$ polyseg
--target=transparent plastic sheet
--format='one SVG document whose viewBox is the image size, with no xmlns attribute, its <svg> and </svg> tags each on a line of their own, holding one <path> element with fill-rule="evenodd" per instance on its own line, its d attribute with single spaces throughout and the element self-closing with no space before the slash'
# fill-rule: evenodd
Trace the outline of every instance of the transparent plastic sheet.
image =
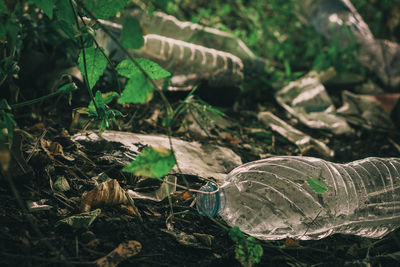
<svg viewBox="0 0 400 267">
<path fill-rule="evenodd" d="M 270 112 L 262 112 L 258 114 L 258 119 L 261 121 L 273 130 L 277 132 L 284 137 L 298 146 L 302 153 L 303 153 L 311 149 L 318 152 L 322 157 L 327 158 L 332 158 L 334 155 L 334 151 L 332 150 L 323 143 L 296 129 L 274 115 Z"/>
<path fill-rule="evenodd" d="M 299 2 L 301 13 L 308 17 L 310 23 L 318 33 L 330 40 L 336 38 L 340 40 L 340 44 L 344 47 L 355 43 L 359 45 L 359 53 L 358 58 L 360 63 L 366 68 L 375 73 L 385 85 L 392 87 L 396 87 L 400 85 L 400 48 L 399 44 L 385 40 L 379 40 L 375 39 L 367 24 L 363 20 L 349 0 L 300 0 Z"/>
<path fill-rule="evenodd" d="M 294 116 L 298 118 L 301 122 L 311 128 L 330 131 L 335 134 L 347 134 L 352 133 L 352 130 L 344 118 L 337 115 L 336 110 L 333 103 L 320 80 L 320 77 L 325 76 L 326 72 L 320 74 L 313 71 L 298 80 L 291 82 L 275 94 L 276 99 L 278 103 Z"/>
<path fill-rule="evenodd" d="M 242 41 L 231 34 L 197 24 L 179 21 L 175 17 L 156 11 L 151 18 L 144 12 L 137 10 L 127 10 L 116 23 L 99 20 L 104 25 L 118 38 L 120 39 L 123 21 L 128 17 L 134 17 L 140 22 L 144 35 L 145 43 L 142 48 L 128 51 L 134 56 L 147 58 L 156 62 L 173 74 L 170 90 L 191 90 L 193 86 L 201 81 L 207 80 L 210 86 L 237 86 L 242 82 L 244 70 L 263 74 L 266 64 L 266 60 L 256 57 Z M 114 60 L 120 61 L 126 57 L 111 39 L 101 30 L 97 30 L 96 39 L 112 55 Z"/>
</svg>

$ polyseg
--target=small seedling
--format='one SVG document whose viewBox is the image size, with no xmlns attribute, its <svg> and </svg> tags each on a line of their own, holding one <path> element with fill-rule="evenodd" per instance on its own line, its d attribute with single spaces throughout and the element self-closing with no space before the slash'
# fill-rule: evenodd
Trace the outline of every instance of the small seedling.
<svg viewBox="0 0 400 267">
<path fill-rule="evenodd" d="M 253 237 L 249 236 L 250 237 L 246 237 L 237 226 L 235 226 L 229 230 L 229 234 L 230 238 L 236 243 L 235 254 L 235 258 L 240 262 L 242 266 L 247 267 L 251 267 L 254 263 L 259 263 L 263 254 L 263 248 L 258 244 L 257 240 Z"/>
</svg>

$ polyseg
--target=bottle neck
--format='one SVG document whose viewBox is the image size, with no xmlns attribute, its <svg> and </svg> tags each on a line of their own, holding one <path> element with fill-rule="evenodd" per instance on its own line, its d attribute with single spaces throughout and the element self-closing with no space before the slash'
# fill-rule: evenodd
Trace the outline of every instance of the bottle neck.
<svg viewBox="0 0 400 267">
<path fill-rule="evenodd" d="M 196 199 L 196 207 L 200 215 L 206 216 L 207 215 L 213 217 L 215 217 L 219 212 L 221 208 L 221 197 L 222 197 L 224 201 L 224 196 L 220 189 L 218 192 L 210 194 L 204 193 L 205 194 L 199 193 L 197 194 Z M 200 190 L 206 192 L 212 192 L 217 190 L 219 188 L 215 185 L 213 184 L 208 184 L 206 185 L 201 187 Z"/>
</svg>

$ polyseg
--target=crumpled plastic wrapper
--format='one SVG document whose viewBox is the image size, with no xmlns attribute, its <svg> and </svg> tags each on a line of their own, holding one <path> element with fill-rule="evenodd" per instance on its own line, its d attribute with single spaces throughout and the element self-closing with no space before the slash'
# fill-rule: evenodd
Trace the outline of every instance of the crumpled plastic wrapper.
<svg viewBox="0 0 400 267">
<path fill-rule="evenodd" d="M 393 94 L 361 95 L 352 93 L 348 91 L 343 91 L 342 94 L 343 106 L 338 109 L 337 112 L 344 116 L 349 122 L 358 125 L 360 125 L 368 129 L 374 128 L 390 130 L 393 126 L 393 123 L 391 117 L 391 113 L 394 112 L 395 108 L 398 103 L 400 98 L 400 94 Z"/>
<path fill-rule="evenodd" d="M 257 117 L 261 121 L 267 126 L 298 146 L 302 153 L 304 153 L 312 149 L 320 154 L 323 158 L 332 158 L 334 155 L 334 151 L 332 150 L 323 143 L 315 139 L 296 129 L 279 118 L 270 112 L 260 112 Z"/>
<path fill-rule="evenodd" d="M 177 180 L 176 176 L 170 175 L 169 175 L 165 177 L 163 182 L 160 187 L 156 190 L 151 192 L 144 193 L 131 190 L 128 189 L 127 192 L 132 198 L 137 199 L 146 199 L 159 202 L 168 197 L 168 195 L 172 194 L 176 192 L 176 186 Z"/>
<path fill-rule="evenodd" d="M 308 19 L 310 23 L 318 33 L 330 40 L 337 38 L 343 47 L 355 43 L 359 45 L 359 62 L 366 68 L 375 73 L 385 85 L 392 87 L 396 87 L 400 85 L 400 48 L 399 44 L 385 40 L 379 40 L 375 39 L 367 24 L 363 20 L 349 0 L 304 0 L 298 1 L 302 11 Z"/>
<path fill-rule="evenodd" d="M 230 149 L 213 144 L 206 143 L 202 144 L 198 142 L 188 142 L 175 138 L 171 138 L 177 161 L 183 174 L 192 175 L 204 178 L 214 178 L 219 183 L 223 183 L 226 176 L 232 169 L 242 164 L 241 158 Z M 170 148 L 168 136 L 162 135 L 151 135 L 137 134 L 128 132 L 108 131 L 98 134 L 92 131 L 82 132 L 75 134 L 71 139 L 76 142 L 96 142 L 102 140 L 121 143 L 127 148 L 129 153 L 124 152 L 125 156 L 123 159 L 119 159 L 115 156 L 109 154 L 109 158 L 120 164 L 127 165 L 134 159 L 134 154 L 138 154 L 139 148 L 146 144 L 155 147 L 160 146 Z M 178 172 L 176 165 L 172 170 Z"/>
<path fill-rule="evenodd" d="M 278 91 L 275 95 L 277 102 L 291 114 L 299 119 L 304 124 L 311 128 L 323 130 L 327 130 L 335 134 L 347 134 L 352 133 L 352 130 L 344 118 L 337 115 L 336 110 L 331 99 L 327 93 L 323 85 L 320 80 L 320 77 L 325 79 L 326 73 L 319 74 L 313 71 L 298 80 L 291 82 L 285 87 Z"/>
</svg>

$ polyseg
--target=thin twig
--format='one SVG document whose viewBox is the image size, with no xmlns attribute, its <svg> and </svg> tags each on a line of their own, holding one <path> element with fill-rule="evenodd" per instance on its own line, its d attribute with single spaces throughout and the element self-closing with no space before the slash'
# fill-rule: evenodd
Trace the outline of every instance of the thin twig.
<svg viewBox="0 0 400 267">
<path fill-rule="evenodd" d="M 322 208 L 315 217 L 311 222 L 311 223 L 307 225 L 307 229 L 306 230 L 303 234 L 303 235 L 299 237 L 299 239 L 305 235 L 307 233 L 311 226 L 311 224 L 315 223 L 314 222 L 320 214 L 322 212 Z"/>
<path fill-rule="evenodd" d="M 27 164 L 35 153 L 38 147 L 40 140 L 43 139 L 47 132 L 47 129 L 45 129 L 41 135 L 37 140 L 34 147 L 31 152 L 28 156 L 26 160 L 26 162 Z"/>
</svg>

